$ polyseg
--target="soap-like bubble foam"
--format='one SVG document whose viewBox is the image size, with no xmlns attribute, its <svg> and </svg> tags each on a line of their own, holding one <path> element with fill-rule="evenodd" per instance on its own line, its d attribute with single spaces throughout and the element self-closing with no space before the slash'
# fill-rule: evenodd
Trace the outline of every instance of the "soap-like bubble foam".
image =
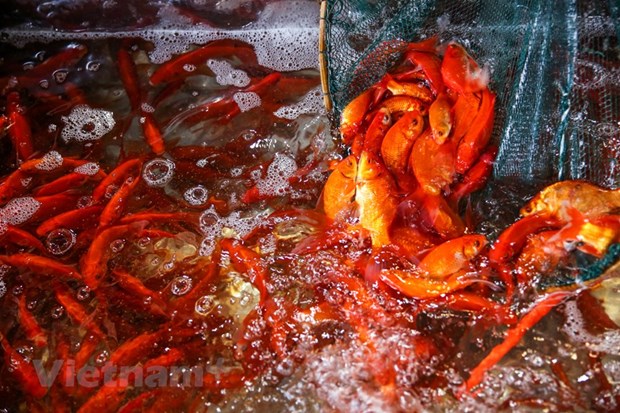
<svg viewBox="0 0 620 413">
<path fill-rule="evenodd" d="M 30 197 L 22 197 L 20 198 L 15 198 L 8 202 L 4 207 L 0 209 L 0 221 L 4 222 L 11 225 L 19 225 L 25 222 L 35 214 L 40 207 L 41 203 L 34 198 Z"/>
<path fill-rule="evenodd" d="M 247 216 L 243 215 L 238 211 L 234 211 L 229 215 L 225 217 L 221 217 L 212 205 L 210 208 L 203 212 L 199 220 L 200 228 L 205 237 L 200 248 L 200 255 L 207 256 L 212 254 L 216 240 L 225 233 L 229 236 L 242 238 L 251 232 L 265 220 L 270 211 L 264 211 Z"/>
<path fill-rule="evenodd" d="M 314 88 L 305 95 L 302 100 L 294 104 L 281 107 L 273 113 L 278 117 L 292 120 L 297 118 L 300 114 L 324 114 L 325 110 L 323 102 L 323 94 L 320 86 L 315 88 Z"/>
<path fill-rule="evenodd" d="M 86 105 L 79 105 L 74 107 L 68 116 L 63 116 L 62 119 L 65 125 L 61 132 L 61 138 L 66 142 L 73 140 L 80 142 L 98 140 L 112 130 L 115 125 L 115 121 L 112 112 L 100 109 L 93 109 Z"/>
<path fill-rule="evenodd" d="M 98 164 L 94 162 L 89 162 L 74 168 L 74 172 L 85 175 L 89 176 L 93 176 L 97 174 L 99 172 L 100 168 Z"/>
<path fill-rule="evenodd" d="M 203 204 L 207 201 L 208 197 L 208 191 L 203 185 L 200 185 L 187 189 L 184 194 L 184 198 L 190 205 L 194 206 L 198 206 Z"/>
<path fill-rule="evenodd" d="M 209 59 L 206 63 L 216 76 L 216 82 L 221 85 L 230 85 L 240 87 L 247 86 L 250 82 L 250 78 L 244 71 L 233 68 L 228 62 Z"/>
<path fill-rule="evenodd" d="M 44 155 L 41 159 L 35 166 L 35 168 L 44 171 L 50 171 L 55 169 L 61 166 L 63 162 L 63 157 L 59 152 L 55 151 L 50 151 Z"/>
<path fill-rule="evenodd" d="M 565 304 L 565 312 L 566 320 L 561 329 L 575 342 L 582 344 L 592 351 L 607 353 L 611 355 L 620 356 L 620 332 L 617 330 L 610 330 L 598 335 L 592 334 L 587 330 L 583 316 L 576 302 L 570 301 Z"/>
<path fill-rule="evenodd" d="M 30 27 L 21 27 L 4 31 L 5 39 L 19 47 L 32 42 L 51 42 L 61 40 L 88 40 L 115 37 L 121 38 L 140 37 L 153 43 L 153 48 L 149 53 L 150 61 L 158 65 L 169 60 L 174 56 L 189 51 L 191 45 L 202 45 L 214 40 L 229 38 L 246 42 L 255 48 L 258 64 L 276 71 L 292 71 L 310 68 L 318 68 L 318 32 L 319 9 L 314 2 L 292 0 L 266 4 L 257 21 L 249 23 L 241 30 L 221 30 L 199 22 L 195 22 L 183 15 L 171 4 L 162 5 L 159 9 L 158 20 L 163 22 L 143 30 L 107 32 L 65 32 L 49 30 L 34 30 Z M 61 83 L 65 81 L 67 75 L 66 71 L 61 70 L 53 75 L 56 82 Z"/>
<path fill-rule="evenodd" d="M 242 112 L 245 112 L 250 110 L 261 105 L 261 98 L 257 93 L 253 92 L 238 92 L 233 95 L 233 99 L 237 104 Z"/>
<path fill-rule="evenodd" d="M 259 194 L 270 196 L 281 196 L 286 194 L 290 187 L 289 178 L 297 171 L 298 167 L 294 159 L 286 155 L 278 153 L 274 157 L 274 159 L 267 169 L 267 173 L 265 178 L 258 179 L 256 184 Z"/>
<path fill-rule="evenodd" d="M 163 187 L 171 181 L 174 175 L 175 165 L 172 161 L 161 158 L 157 158 L 151 160 L 144 165 L 142 176 L 147 184 L 152 187 Z"/>
</svg>

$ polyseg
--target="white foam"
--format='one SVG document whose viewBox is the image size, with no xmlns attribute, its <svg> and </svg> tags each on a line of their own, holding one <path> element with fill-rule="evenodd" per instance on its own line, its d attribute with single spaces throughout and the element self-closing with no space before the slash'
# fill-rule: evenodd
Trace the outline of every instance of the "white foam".
<svg viewBox="0 0 620 413">
<path fill-rule="evenodd" d="M 189 18 L 181 15 L 173 5 L 167 4 L 160 7 L 158 15 L 159 20 L 163 22 L 143 30 L 107 32 L 74 32 L 70 33 L 50 30 L 33 30 L 32 27 L 26 26 L 3 31 L 4 38 L 19 47 L 32 42 L 49 42 L 61 40 L 81 40 L 94 39 L 140 37 L 153 43 L 153 48 L 149 53 L 150 62 L 159 64 L 171 59 L 175 55 L 187 52 L 191 45 L 202 45 L 214 40 L 225 39 L 241 40 L 253 46 L 256 52 L 258 64 L 277 71 L 292 71 L 310 68 L 318 68 L 319 7 L 315 2 L 290 0 L 268 3 L 260 15 L 258 21 L 250 23 L 240 30 L 221 30 L 199 22 L 194 22 Z"/>
<path fill-rule="evenodd" d="M 149 104 L 145 102 L 144 101 L 141 105 L 141 108 L 142 112 L 149 113 L 153 113 L 155 110 L 155 108 Z"/>
<path fill-rule="evenodd" d="M 238 69 L 234 69 L 227 61 L 222 61 L 211 59 L 207 60 L 207 66 L 211 69 L 216 76 L 216 82 L 221 85 L 230 85 L 238 87 L 242 87 L 246 86 L 250 83 L 250 79 L 246 72 Z"/>
<path fill-rule="evenodd" d="M 237 104 L 242 112 L 245 112 L 250 110 L 261 105 L 261 98 L 257 93 L 253 92 L 238 92 L 233 95 L 233 99 Z"/>
<path fill-rule="evenodd" d="M 219 215 L 213 206 L 203 212 L 199 221 L 200 228 L 205 237 L 200 248 L 200 255 L 207 256 L 213 252 L 215 241 L 225 233 L 229 237 L 243 238 L 261 224 L 269 214 L 269 211 L 264 211 L 246 216 L 239 211 L 235 211 L 225 217 Z"/>
<path fill-rule="evenodd" d="M 63 162 L 63 157 L 59 152 L 55 151 L 50 151 L 44 155 L 41 159 L 35 166 L 35 168 L 41 170 L 46 171 L 50 171 L 55 169 L 61 166 Z"/>
<path fill-rule="evenodd" d="M 74 172 L 85 175 L 89 176 L 93 176 L 97 174 L 99 172 L 100 168 L 98 164 L 94 162 L 89 162 L 74 168 Z"/>
<path fill-rule="evenodd" d="M 40 207 L 41 203 L 34 198 L 30 197 L 23 197 L 19 198 L 15 198 L 8 202 L 4 207 L 0 209 L 0 221 L 10 225 L 19 225 L 25 222 L 35 214 Z"/>
<path fill-rule="evenodd" d="M 267 173 L 265 178 L 259 178 L 256 183 L 259 194 L 267 196 L 281 196 L 286 194 L 290 190 L 289 178 L 297 171 L 298 167 L 295 161 L 292 157 L 283 154 L 277 153 L 268 168 Z"/>
<path fill-rule="evenodd" d="M 198 206 L 203 204 L 207 201 L 208 197 L 208 191 L 203 185 L 200 185 L 187 189 L 184 194 L 184 198 L 190 205 L 194 206 Z"/>
<path fill-rule="evenodd" d="M 151 160 L 144 165 L 142 175 L 148 186 L 155 187 L 163 187 L 171 181 L 174 175 L 175 165 L 172 161 L 162 158 L 156 158 Z"/>
<path fill-rule="evenodd" d="M 620 331 L 616 330 L 612 330 L 606 331 L 599 335 L 595 335 L 588 332 L 585 326 L 585 321 L 577 304 L 575 301 L 570 301 L 565 304 L 565 310 L 566 320 L 561 329 L 575 342 L 583 344 L 584 346 L 592 351 L 607 353 L 611 355 L 620 356 Z"/>
<path fill-rule="evenodd" d="M 7 286 L 4 278 L 5 274 L 9 271 L 9 267 L 5 265 L 1 265 L 3 266 L 0 266 L 0 298 L 1 298 L 6 294 L 7 290 Z"/>
<path fill-rule="evenodd" d="M 112 112 L 100 109 L 94 109 L 86 105 L 79 105 L 74 107 L 68 116 L 61 117 L 65 125 L 61 132 L 61 138 L 66 142 L 73 140 L 80 142 L 98 140 L 112 130 L 115 125 L 115 121 Z"/>
<path fill-rule="evenodd" d="M 291 119 L 295 119 L 302 114 L 324 114 L 325 112 L 321 87 L 319 86 L 310 91 L 303 97 L 301 101 L 291 105 L 284 106 L 275 111 L 274 114 L 280 118 Z"/>
</svg>

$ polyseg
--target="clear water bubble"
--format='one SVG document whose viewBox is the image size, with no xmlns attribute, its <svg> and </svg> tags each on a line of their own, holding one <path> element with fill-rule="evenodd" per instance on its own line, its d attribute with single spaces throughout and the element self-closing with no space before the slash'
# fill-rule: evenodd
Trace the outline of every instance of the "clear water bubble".
<svg viewBox="0 0 620 413">
<path fill-rule="evenodd" d="M 95 72 L 99 70 L 101 66 L 101 63 L 97 61 L 90 61 L 86 63 L 86 70 L 91 72 Z"/>
<path fill-rule="evenodd" d="M 142 238 L 138 239 L 137 244 L 139 248 L 146 248 L 151 242 L 151 241 L 150 237 L 140 237 Z"/>
<path fill-rule="evenodd" d="M 54 255 L 62 255 L 68 252 L 76 243 L 77 238 L 75 233 L 69 229 L 63 228 L 58 228 L 60 229 L 53 230 L 49 233 L 46 239 L 45 244 L 49 252 Z"/>
<path fill-rule="evenodd" d="M 79 301 L 84 301 L 90 297 L 90 293 L 91 291 L 89 287 L 85 286 L 78 289 L 77 294 L 76 296 Z"/>
<path fill-rule="evenodd" d="M 93 201 L 91 196 L 86 195 L 79 198 L 76 205 L 78 209 L 81 209 L 92 205 Z"/>
<path fill-rule="evenodd" d="M 215 308 L 217 304 L 217 298 L 213 295 L 206 295 L 199 298 L 195 303 L 195 311 L 200 315 L 205 316 L 212 312 Z"/>
<path fill-rule="evenodd" d="M 109 358 L 109 354 L 108 351 L 104 350 L 99 353 L 95 356 L 93 361 L 96 366 L 102 366 L 107 362 Z"/>
<path fill-rule="evenodd" d="M 116 239 L 110 243 L 110 248 L 113 253 L 117 253 L 121 252 L 124 248 L 125 246 L 125 240 L 123 239 Z"/>
<path fill-rule="evenodd" d="M 169 160 L 161 158 L 157 158 L 151 160 L 144 165 L 143 172 L 143 177 L 148 185 L 152 187 L 163 187 L 171 181 L 174 175 L 175 164 Z"/>
<path fill-rule="evenodd" d="M 21 284 L 16 284 L 12 289 L 12 294 L 16 296 L 17 296 L 21 295 L 24 291 L 24 286 Z"/>
<path fill-rule="evenodd" d="M 66 79 L 68 74 L 68 70 L 64 69 L 59 69 L 55 71 L 54 71 L 52 75 L 56 83 L 60 84 L 64 83 Z"/>
<path fill-rule="evenodd" d="M 199 185 L 188 189 L 184 194 L 184 198 L 190 205 L 194 206 L 198 206 L 203 204 L 207 201 L 208 197 L 208 191 L 203 185 Z"/>
<path fill-rule="evenodd" d="M 174 279 L 171 284 L 171 290 L 174 295 L 179 296 L 184 295 L 190 291 L 192 287 L 192 280 L 188 275 L 183 275 Z"/>
<path fill-rule="evenodd" d="M 57 319 L 61 318 L 64 314 L 65 310 L 63 306 L 57 306 L 53 308 L 51 312 L 51 316 L 53 319 Z"/>
</svg>

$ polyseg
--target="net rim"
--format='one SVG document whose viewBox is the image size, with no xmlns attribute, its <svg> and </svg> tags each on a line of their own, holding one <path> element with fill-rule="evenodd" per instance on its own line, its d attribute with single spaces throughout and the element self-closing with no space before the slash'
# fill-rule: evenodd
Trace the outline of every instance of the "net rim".
<svg viewBox="0 0 620 413">
<path fill-rule="evenodd" d="M 327 0 L 321 0 L 320 8 L 319 27 L 319 67 L 321 86 L 324 105 L 327 111 L 331 112 L 333 108 L 333 104 L 329 92 L 328 67 L 327 57 L 326 36 L 327 24 L 326 26 L 327 10 Z"/>
</svg>

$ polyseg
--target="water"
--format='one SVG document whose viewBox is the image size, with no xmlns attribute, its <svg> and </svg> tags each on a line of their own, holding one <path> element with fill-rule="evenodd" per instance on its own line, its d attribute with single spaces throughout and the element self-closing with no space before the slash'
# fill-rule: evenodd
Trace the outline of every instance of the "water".
<svg viewBox="0 0 620 413">
<path fill-rule="evenodd" d="M 98 205 L 93 194 L 102 176 L 130 158 L 141 163 L 107 187 L 101 198 L 109 203 L 122 187 L 134 187 L 107 216 L 125 230 L 112 236 L 97 255 L 105 271 L 97 288 L 86 287 L 81 279 L 55 279 L 37 270 L 3 266 L 0 279 L 0 333 L 32 359 L 40 359 L 48 368 L 56 360 L 72 359 L 84 365 L 101 367 L 114 356 L 132 367 L 182 353 L 174 365 L 202 366 L 216 378 L 203 387 L 169 386 L 141 407 L 172 411 L 386 411 L 613 410 L 619 393 L 618 331 L 599 319 L 583 318 L 594 312 L 591 301 L 573 300 L 553 311 L 486 377 L 480 392 L 457 400 L 455 396 L 471 370 L 503 337 L 506 327 L 490 314 L 454 310 L 440 303 L 429 306 L 366 283 L 353 262 L 368 254 L 368 245 L 359 239 L 346 239 L 322 251 L 298 255 L 295 247 L 321 234 L 325 220 L 314 211 L 331 161 L 342 157 L 321 102 L 315 50 L 316 21 L 298 14 L 311 7 L 316 19 L 314 2 L 256 2 L 258 19 L 247 26 L 240 20 L 230 20 L 229 27 L 245 27 L 234 32 L 181 30 L 190 20 L 167 4 L 160 13 L 172 13 L 165 28 L 114 32 L 82 32 L 6 30 L 0 72 L 3 87 L 13 84 L 12 76 L 21 75 L 20 97 L 32 127 L 35 157 L 42 158 L 30 175 L 21 178 L 15 194 L 3 202 L 0 223 L 18 226 L 34 234 L 41 222 L 60 213 Z M 86 272 L 89 247 L 104 230 L 98 210 L 39 236 L 56 261 Z M 472 202 L 478 230 L 493 238 L 515 218 L 519 207 L 536 189 L 496 182 Z M 255 49 L 256 61 L 246 61 L 233 54 L 185 65 L 180 79 L 153 86 L 148 79 L 172 55 L 225 36 Z M 93 397 L 95 390 L 57 385 L 40 401 L 28 396 L 3 366 L 0 370 L 0 409 L 24 411 L 70 401 L 73 411 Z M 15 299 L 24 294 L 36 305 L 29 309 L 49 337 L 48 346 L 33 348 L 16 311 Z M 52 211 L 32 193 L 40 186 L 72 172 L 80 173 L 86 181 L 62 189 L 66 196 Z M 117 51 L 126 46 L 136 66 L 142 96 L 136 109 L 118 76 Z M 152 115 L 164 136 L 166 151 L 154 155 L 144 137 L 145 114 Z M 86 53 L 79 59 L 28 78 L 43 62 L 61 52 L 76 48 Z M 225 122 L 199 108 L 228 99 L 237 105 L 240 112 Z M 264 92 L 243 92 L 243 88 L 275 71 L 282 71 L 280 82 Z M 0 149 L 3 177 L 19 166 L 6 139 Z M 111 411 L 151 389 L 137 388 L 107 400 Z M 68 290 L 84 315 L 58 303 L 62 289 Z M 119 355 L 118 348 L 139 338 L 146 340 L 133 354 Z M 64 9 L 39 10 L 45 21 L 59 22 Z M 2 254 L 11 255 L 28 249 L 4 240 Z M 531 291 L 525 291 L 515 310 L 524 312 Z M 298 25 L 277 18 L 275 3 Z M 225 238 L 240 241 L 227 250 L 220 241 Z M 600 292 L 615 291 L 613 285 L 601 287 Z M 152 343 L 145 339 L 159 333 Z M 269 32 L 270 25 L 283 30 Z"/>
</svg>

